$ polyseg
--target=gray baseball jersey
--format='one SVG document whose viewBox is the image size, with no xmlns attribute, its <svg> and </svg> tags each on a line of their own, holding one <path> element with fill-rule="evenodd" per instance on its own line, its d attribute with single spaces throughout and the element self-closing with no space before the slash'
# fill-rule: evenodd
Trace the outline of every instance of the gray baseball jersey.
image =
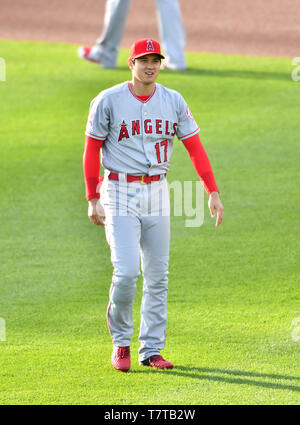
<svg viewBox="0 0 300 425">
<path fill-rule="evenodd" d="M 145 103 L 138 99 L 132 91 L 129 82 L 124 82 L 101 92 L 91 103 L 86 130 L 86 135 L 98 140 L 105 141 L 102 148 L 102 166 L 109 171 L 119 172 L 134 175 L 154 175 L 166 173 L 170 165 L 170 159 L 173 148 L 173 140 L 175 135 L 182 141 L 198 133 L 200 130 L 181 94 L 156 83 L 152 96 Z"/>
</svg>

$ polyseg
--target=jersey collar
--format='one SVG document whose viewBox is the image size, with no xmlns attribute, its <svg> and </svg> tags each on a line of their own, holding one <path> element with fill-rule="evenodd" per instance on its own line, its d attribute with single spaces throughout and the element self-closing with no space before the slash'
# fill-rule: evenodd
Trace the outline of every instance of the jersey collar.
<svg viewBox="0 0 300 425">
<path fill-rule="evenodd" d="M 130 82 L 128 82 L 128 88 L 130 92 L 133 96 L 135 98 L 140 102 L 142 103 L 146 103 L 150 101 L 150 100 L 154 95 L 156 91 L 156 83 L 153 91 L 153 92 L 148 98 L 146 101 L 142 101 L 138 96 L 136 96 L 131 87 Z"/>
</svg>

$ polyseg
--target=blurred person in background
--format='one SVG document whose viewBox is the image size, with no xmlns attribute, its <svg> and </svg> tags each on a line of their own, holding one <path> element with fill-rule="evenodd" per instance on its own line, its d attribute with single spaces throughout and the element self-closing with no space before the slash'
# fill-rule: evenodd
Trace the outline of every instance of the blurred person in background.
<svg viewBox="0 0 300 425">
<path fill-rule="evenodd" d="M 81 58 L 96 63 L 105 68 L 115 68 L 117 61 L 121 39 L 124 32 L 125 24 L 129 13 L 130 0 L 106 0 L 106 4 L 103 31 L 100 37 L 92 47 L 83 46 L 79 48 L 78 53 Z M 158 13 L 158 20 L 160 37 L 162 41 L 162 47 L 165 53 L 165 60 L 162 67 L 172 70 L 183 70 L 187 67 L 184 53 L 185 41 L 185 32 L 178 0 L 155 0 Z"/>
</svg>

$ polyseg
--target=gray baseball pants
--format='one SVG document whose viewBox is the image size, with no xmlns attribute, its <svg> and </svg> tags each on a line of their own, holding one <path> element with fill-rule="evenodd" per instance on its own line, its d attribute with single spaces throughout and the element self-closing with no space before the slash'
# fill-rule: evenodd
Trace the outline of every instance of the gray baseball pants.
<svg viewBox="0 0 300 425">
<path fill-rule="evenodd" d="M 136 283 L 139 275 L 141 266 L 143 277 L 143 292 L 141 310 L 139 361 L 144 360 L 152 355 L 159 354 L 165 344 L 165 334 L 167 322 L 168 267 L 169 257 L 170 226 L 169 209 L 169 194 L 165 176 L 159 181 L 145 185 L 138 182 L 127 183 L 125 174 L 119 174 L 119 181 L 108 181 L 107 172 L 101 190 L 101 202 L 104 208 L 106 216 L 106 238 L 111 250 L 111 260 L 114 268 L 107 314 L 107 319 L 114 346 L 130 346 L 133 329 L 133 305 L 136 293 Z"/>
</svg>

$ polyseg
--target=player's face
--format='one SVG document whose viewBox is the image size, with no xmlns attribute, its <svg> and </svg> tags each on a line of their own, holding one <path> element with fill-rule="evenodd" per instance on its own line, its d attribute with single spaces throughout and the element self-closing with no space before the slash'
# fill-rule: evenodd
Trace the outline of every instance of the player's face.
<svg viewBox="0 0 300 425">
<path fill-rule="evenodd" d="M 158 76 L 160 70 L 161 60 L 159 56 L 155 54 L 149 54 L 135 60 L 133 64 L 132 61 L 130 67 L 133 73 L 133 78 L 136 79 L 145 84 L 153 84 Z"/>
</svg>

